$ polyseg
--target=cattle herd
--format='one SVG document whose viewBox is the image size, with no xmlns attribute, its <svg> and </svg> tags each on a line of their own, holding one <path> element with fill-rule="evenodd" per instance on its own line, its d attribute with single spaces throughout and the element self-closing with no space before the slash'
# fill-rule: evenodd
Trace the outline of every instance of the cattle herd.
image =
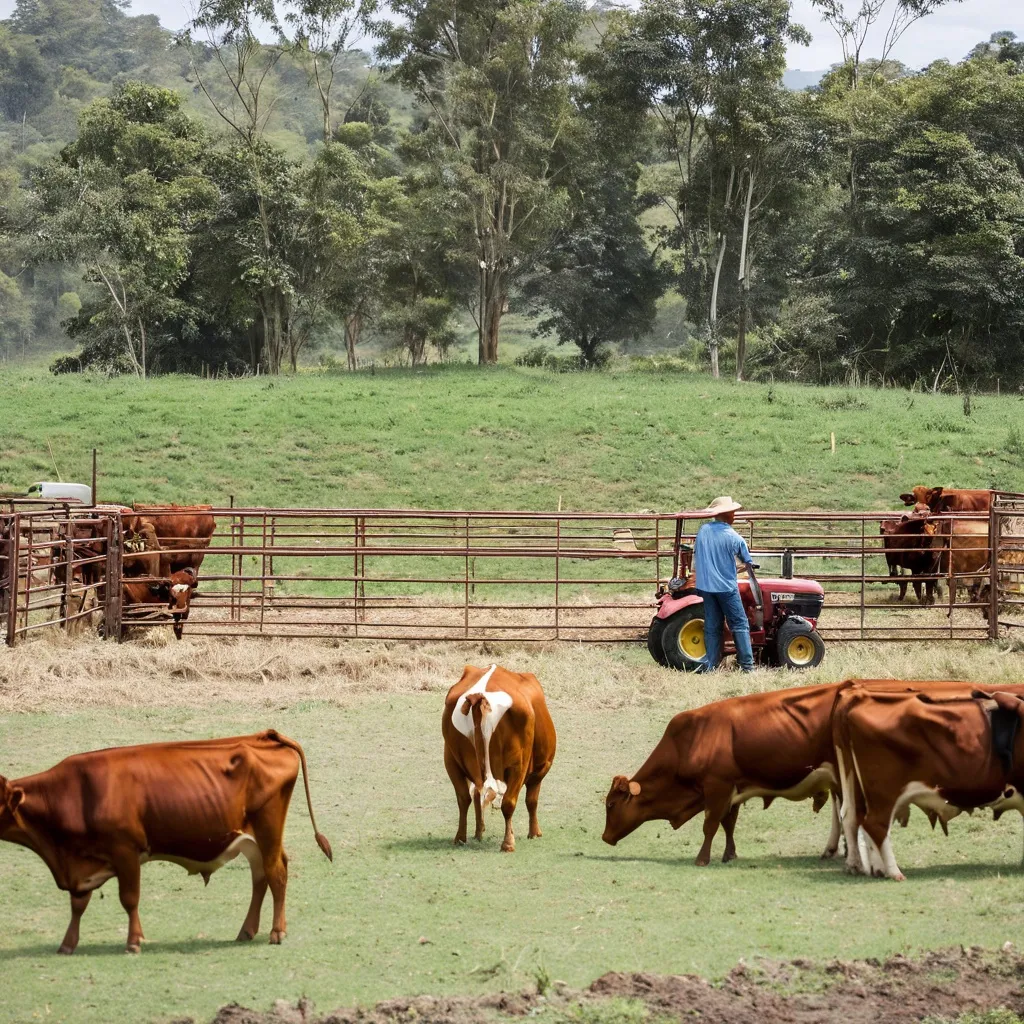
<svg viewBox="0 0 1024 1024">
<path fill-rule="evenodd" d="M 614 846 L 647 821 L 666 820 L 675 830 L 703 811 L 703 840 L 695 864 L 707 866 L 719 827 L 725 832 L 724 862 L 737 857 L 734 834 L 740 805 L 751 799 L 812 800 L 815 812 L 831 803 L 831 827 L 822 857 L 833 857 L 845 841 L 847 871 L 902 880 L 893 849 L 893 823 L 906 824 L 913 804 L 942 827 L 965 810 L 1024 811 L 1024 684 L 991 688 L 974 682 L 850 680 L 728 698 L 674 716 L 650 756 L 632 775 L 615 775 L 605 799 L 604 841 Z M 128 921 L 127 950 L 138 952 L 143 935 L 139 917 L 140 867 L 150 860 L 169 860 L 208 880 L 211 874 L 242 853 L 251 866 L 252 899 L 237 938 L 249 941 L 259 929 L 261 907 L 268 887 L 274 899 L 270 943 L 284 939 L 288 861 L 282 842 L 286 814 L 300 768 L 316 842 L 330 859 L 330 843 L 316 828 L 303 748 L 272 729 L 252 736 L 99 750 L 69 757 L 47 771 L 17 779 L 0 778 L 0 839 L 29 848 L 45 862 L 59 888 L 70 893 L 72 918 L 58 952 L 72 953 L 78 943 L 80 921 L 93 891 L 115 877 Z M 466 844 L 469 806 L 474 805 L 476 840 L 484 834 L 484 810 L 499 805 L 505 822 L 502 851 L 515 851 L 512 818 L 524 786 L 531 839 L 542 836 L 537 813 L 541 786 L 555 759 L 556 731 L 537 677 L 491 665 L 487 669 L 468 666 L 445 699 L 441 725 L 445 766 L 459 806 L 455 844 Z M 132 513 L 125 532 L 138 554 L 139 578 L 147 589 L 155 578 L 169 580 L 169 600 L 191 589 L 213 525 Z M 946 509 L 940 490 L 923 488 L 903 496 L 921 520 Z M 171 555 L 160 545 L 161 536 L 174 538 Z"/>
</svg>

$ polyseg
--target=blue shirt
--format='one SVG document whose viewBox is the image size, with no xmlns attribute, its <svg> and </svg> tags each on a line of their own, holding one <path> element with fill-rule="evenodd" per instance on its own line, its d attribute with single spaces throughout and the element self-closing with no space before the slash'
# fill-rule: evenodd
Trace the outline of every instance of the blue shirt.
<svg viewBox="0 0 1024 1024">
<path fill-rule="evenodd" d="M 728 523 L 714 519 L 699 530 L 695 540 L 694 563 L 697 589 L 715 593 L 724 593 L 738 589 L 736 558 L 745 563 L 752 561 L 746 542 Z"/>
</svg>

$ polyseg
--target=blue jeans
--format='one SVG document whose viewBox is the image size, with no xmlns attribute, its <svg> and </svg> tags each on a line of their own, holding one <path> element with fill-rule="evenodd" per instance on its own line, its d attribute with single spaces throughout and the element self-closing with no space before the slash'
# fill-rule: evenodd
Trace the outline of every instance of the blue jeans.
<svg viewBox="0 0 1024 1024">
<path fill-rule="evenodd" d="M 744 671 L 752 670 L 754 665 L 748 620 L 737 588 L 726 592 L 712 592 L 697 590 L 704 602 L 704 633 L 706 653 L 703 663 L 703 671 L 714 670 L 720 663 L 724 630 L 723 623 L 727 621 L 736 645 L 738 663 Z"/>
</svg>

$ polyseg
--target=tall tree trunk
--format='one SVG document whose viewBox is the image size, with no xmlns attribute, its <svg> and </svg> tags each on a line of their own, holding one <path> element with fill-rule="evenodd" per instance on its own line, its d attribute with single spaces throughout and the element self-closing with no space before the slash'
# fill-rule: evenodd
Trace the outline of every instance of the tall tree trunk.
<svg viewBox="0 0 1024 1024">
<path fill-rule="evenodd" d="M 747 169 L 747 191 L 744 212 L 739 269 L 740 299 L 739 322 L 737 336 L 737 354 L 736 377 L 737 381 L 742 381 L 746 351 L 746 336 L 750 282 L 750 269 L 747 257 L 751 209 L 755 178 L 752 170 Z"/>
<path fill-rule="evenodd" d="M 736 166 L 731 164 L 728 177 L 723 208 L 723 228 L 718 232 L 719 250 L 716 262 L 709 313 L 709 349 L 711 361 L 712 374 L 715 379 L 720 377 L 719 364 L 718 298 L 721 273 L 728 241 L 727 224 L 732 205 L 732 192 L 735 179 Z"/>
<path fill-rule="evenodd" d="M 352 371 L 357 369 L 356 356 L 356 347 L 360 338 L 362 323 L 362 316 L 357 312 L 345 318 L 344 323 L 348 369 Z"/>
<path fill-rule="evenodd" d="M 141 318 L 139 318 L 141 362 L 141 375 L 142 379 L 146 379 L 147 375 L 147 338 L 145 328 Z"/>
<path fill-rule="evenodd" d="M 711 362 L 712 376 L 717 379 L 720 375 L 719 364 L 718 306 L 718 293 L 722 267 L 727 243 L 727 235 L 723 232 L 720 237 L 719 249 L 714 277 L 709 315 L 709 350 Z"/>
</svg>

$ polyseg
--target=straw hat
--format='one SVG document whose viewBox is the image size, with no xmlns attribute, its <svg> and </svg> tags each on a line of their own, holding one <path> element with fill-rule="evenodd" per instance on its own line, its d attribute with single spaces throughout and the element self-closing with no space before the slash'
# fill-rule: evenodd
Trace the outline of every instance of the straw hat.
<svg viewBox="0 0 1024 1024">
<path fill-rule="evenodd" d="M 734 501 L 731 496 L 721 496 L 714 499 L 704 511 L 711 517 L 715 517 L 724 514 L 742 509 L 744 507 L 738 502 Z"/>
</svg>

